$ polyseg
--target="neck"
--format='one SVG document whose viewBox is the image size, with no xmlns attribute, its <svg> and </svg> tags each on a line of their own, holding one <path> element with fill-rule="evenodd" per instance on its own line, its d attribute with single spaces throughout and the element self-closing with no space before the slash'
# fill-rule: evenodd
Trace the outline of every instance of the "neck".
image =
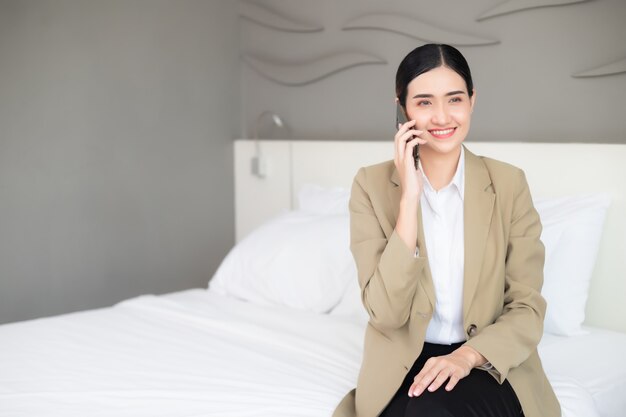
<svg viewBox="0 0 626 417">
<path fill-rule="evenodd" d="M 446 186 L 452 181 L 458 165 L 461 151 L 460 147 L 452 152 L 444 154 L 438 153 L 431 150 L 424 146 L 425 147 L 420 147 L 420 158 L 423 171 L 433 188 L 437 191 Z"/>
</svg>

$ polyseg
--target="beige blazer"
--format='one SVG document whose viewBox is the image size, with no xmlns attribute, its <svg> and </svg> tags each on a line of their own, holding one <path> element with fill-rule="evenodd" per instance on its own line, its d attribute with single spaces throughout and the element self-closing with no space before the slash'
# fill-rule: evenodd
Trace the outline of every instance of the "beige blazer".
<svg viewBox="0 0 626 417">
<path fill-rule="evenodd" d="M 536 348 L 542 335 L 546 303 L 540 292 L 543 281 L 544 247 L 539 239 L 542 228 L 523 171 L 509 164 L 475 155 L 465 148 L 464 241 L 465 261 L 463 299 L 463 316 L 468 344 L 482 354 L 494 367 L 488 371 L 500 384 L 507 378 L 518 397 L 526 417 L 556 417 L 561 415 L 559 403 L 545 374 Z M 349 206 L 351 215 L 351 250 L 356 262 L 363 303 L 370 317 L 365 334 L 363 360 L 356 387 L 346 395 L 335 410 L 333 417 L 377 417 L 390 401 L 421 351 L 427 326 L 432 316 L 435 303 L 435 291 L 428 262 L 422 224 L 421 209 L 417 212 L 419 257 L 415 257 L 395 231 L 401 193 L 399 176 L 392 160 L 360 169 L 354 179 Z"/>
</svg>

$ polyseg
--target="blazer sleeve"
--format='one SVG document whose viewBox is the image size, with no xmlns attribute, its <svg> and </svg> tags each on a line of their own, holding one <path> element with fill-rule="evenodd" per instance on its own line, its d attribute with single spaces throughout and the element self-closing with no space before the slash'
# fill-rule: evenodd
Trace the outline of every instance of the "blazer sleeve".
<svg viewBox="0 0 626 417">
<path fill-rule="evenodd" d="M 356 175 L 352 186 L 349 204 L 350 214 L 350 248 L 356 263 L 363 304 L 370 317 L 370 324 L 381 331 L 400 328 L 408 321 L 413 299 L 418 286 L 418 279 L 423 275 L 426 259 L 415 255 L 406 245 L 394 229 L 391 235 L 387 238 L 373 204 L 368 184 L 367 171 L 362 167 Z"/>
<path fill-rule="evenodd" d="M 510 369 L 518 366 L 523 362 L 535 351 L 543 333 L 543 325 L 547 303 L 540 293 L 543 282 L 543 273 L 545 250 L 540 238 L 542 227 L 539 216 L 533 205 L 529 188 L 523 171 L 518 170 L 516 192 L 514 196 L 505 263 L 505 287 L 503 312 L 494 323 L 482 329 L 477 335 L 465 343 L 474 348 L 484 356 L 492 366 L 487 371 L 497 379 L 499 383 L 503 383 Z"/>
</svg>

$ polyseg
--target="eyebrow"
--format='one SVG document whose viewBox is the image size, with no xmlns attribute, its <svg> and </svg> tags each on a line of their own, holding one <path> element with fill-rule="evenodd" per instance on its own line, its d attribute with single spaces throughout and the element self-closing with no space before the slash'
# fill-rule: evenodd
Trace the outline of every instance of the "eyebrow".
<svg viewBox="0 0 626 417">
<path fill-rule="evenodd" d="M 420 98 L 432 98 L 435 96 L 431 94 L 418 94 L 414 96 L 413 99 Z M 457 91 L 452 91 L 445 94 L 445 96 L 450 96 L 460 94 L 465 94 L 465 91 L 459 90 L 455 90 Z"/>
</svg>

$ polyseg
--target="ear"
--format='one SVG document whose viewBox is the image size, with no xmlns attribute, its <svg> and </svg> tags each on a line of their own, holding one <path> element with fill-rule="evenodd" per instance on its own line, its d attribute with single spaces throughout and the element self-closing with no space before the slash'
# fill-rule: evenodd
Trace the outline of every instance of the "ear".
<svg viewBox="0 0 626 417">
<path fill-rule="evenodd" d="M 473 92 L 472 96 L 470 99 L 470 113 L 474 111 L 473 110 L 476 98 L 476 90 L 474 87 L 472 91 Z"/>
</svg>

